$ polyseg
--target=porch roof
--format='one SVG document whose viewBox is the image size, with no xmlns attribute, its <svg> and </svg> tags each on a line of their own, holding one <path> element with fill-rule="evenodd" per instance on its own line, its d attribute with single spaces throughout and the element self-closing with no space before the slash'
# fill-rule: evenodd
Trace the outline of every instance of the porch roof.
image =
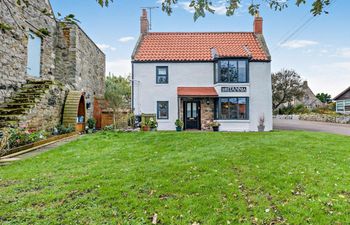
<svg viewBox="0 0 350 225">
<path fill-rule="evenodd" d="M 177 91 L 178 96 L 182 96 L 199 97 L 214 97 L 218 96 L 218 95 L 214 87 L 179 87 L 178 86 Z"/>
</svg>

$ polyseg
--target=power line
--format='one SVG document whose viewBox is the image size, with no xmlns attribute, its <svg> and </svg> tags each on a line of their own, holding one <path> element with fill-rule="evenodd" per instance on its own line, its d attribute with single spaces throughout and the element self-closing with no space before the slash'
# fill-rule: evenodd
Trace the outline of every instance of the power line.
<svg viewBox="0 0 350 225">
<path fill-rule="evenodd" d="M 314 16 L 313 14 L 313 16 L 309 18 L 299 26 L 293 31 L 291 32 L 292 33 L 288 32 L 279 39 L 283 41 L 279 41 L 278 40 L 277 45 L 273 50 L 276 50 L 280 48 L 283 44 L 287 42 L 293 37 L 294 37 L 299 34 L 309 25 L 315 21 L 315 19 L 319 16 Z M 337 0 L 334 0 L 331 5 L 328 6 L 330 7 L 331 7 L 335 4 Z M 308 14 L 308 13 L 303 17 L 304 19 Z M 288 34 L 289 34 L 285 39 L 284 37 Z M 325 7 L 326 9 L 327 7 L 327 6 Z"/>
</svg>

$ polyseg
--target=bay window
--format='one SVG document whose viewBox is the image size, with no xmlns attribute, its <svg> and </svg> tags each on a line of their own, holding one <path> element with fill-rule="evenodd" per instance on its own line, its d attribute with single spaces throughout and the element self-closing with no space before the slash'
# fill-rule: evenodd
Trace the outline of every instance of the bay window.
<svg viewBox="0 0 350 225">
<path fill-rule="evenodd" d="M 215 78 L 215 83 L 247 83 L 248 81 L 248 61 L 246 60 L 219 60 L 218 62 L 214 64 Z"/>
<path fill-rule="evenodd" d="M 218 98 L 215 103 L 215 119 L 220 120 L 248 120 L 249 118 L 249 98 L 245 97 L 225 97 L 223 98 Z"/>
</svg>

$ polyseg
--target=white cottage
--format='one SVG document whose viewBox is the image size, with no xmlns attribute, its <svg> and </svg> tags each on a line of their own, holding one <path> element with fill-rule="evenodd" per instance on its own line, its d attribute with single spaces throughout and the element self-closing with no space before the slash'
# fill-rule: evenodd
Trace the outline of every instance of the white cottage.
<svg viewBox="0 0 350 225">
<path fill-rule="evenodd" d="M 335 97 L 333 100 L 336 101 L 336 111 L 337 113 L 346 114 L 350 114 L 350 87 L 348 87 L 348 88 Z"/>
<path fill-rule="evenodd" d="M 181 119 L 184 123 L 184 129 L 193 129 L 204 130 L 209 129 L 209 123 L 216 120 L 221 124 L 220 131 L 258 131 L 259 119 L 264 118 L 265 131 L 272 130 L 272 101 L 271 78 L 271 58 L 262 33 L 262 25 L 263 21 L 261 17 L 256 16 L 254 22 L 254 32 L 149 32 L 148 25 L 147 13 L 144 9 L 141 18 L 141 34 L 132 56 L 132 107 L 136 116 L 145 113 L 152 113 L 157 114 L 158 130 L 175 130 L 175 119 Z"/>
</svg>

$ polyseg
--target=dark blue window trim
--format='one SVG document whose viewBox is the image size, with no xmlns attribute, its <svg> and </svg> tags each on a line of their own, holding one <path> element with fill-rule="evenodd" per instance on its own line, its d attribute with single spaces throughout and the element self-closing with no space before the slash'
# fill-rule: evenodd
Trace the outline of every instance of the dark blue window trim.
<svg viewBox="0 0 350 225">
<path fill-rule="evenodd" d="M 157 119 L 160 120 L 165 120 L 169 119 L 169 102 L 167 101 L 157 101 Z M 166 108 L 167 112 L 166 111 L 167 116 L 165 117 L 160 118 L 160 109 L 161 111 L 160 106 L 162 104 L 166 104 Z"/>
<path fill-rule="evenodd" d="M 156 84 L 168 84 L 169 80 L 168 71 L 168 66 L 156 66 Z M 166 69 L 166 73 L 165 75 L 161 74 L 159 74 L 159 69 Z M 159 82 L 159 78 L 162 78 L 161 77 L 166 79 L 162 82 Z"/>
<path fill-rule="evenodd" d="M 236 58 L 221 58 L 214 62 L 214 83 L 249 83 L 249 61 L 248 59 Z M 226 82 L 220 81 L 220 78 L 221 64 L 220 62 L 223 61 L 237 61 L 237 68 L 238 66 L 238 61 L 245 61 L 246 63 L 246 82 Z"/>
<path fill-rule="evenodd" d="M 249 97 L 218 97 L 220 98 L 215 99 L 214 106 L 215 107 L 214 112 L 214 116 L 215 120 L 249 120 L 250 110 L 250 104 Z M 233 99 L 231 98 L 236 98 L 238 102 L 238 99 L 240 98 L 244 98 L 246 101 L 246 110 L 245 115 L 246 113 L 246 118 L 242 119 L 238 118 L 239 119 L 223 119 L 221 116 L 221 99 Z"/>
</svg>

